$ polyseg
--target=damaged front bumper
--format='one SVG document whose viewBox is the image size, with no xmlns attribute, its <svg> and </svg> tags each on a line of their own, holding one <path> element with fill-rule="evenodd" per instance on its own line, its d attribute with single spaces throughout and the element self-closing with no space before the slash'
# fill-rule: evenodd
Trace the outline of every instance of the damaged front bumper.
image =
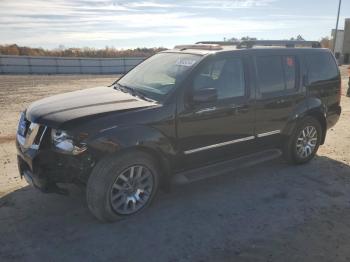
<svg viewBox="0 0 350 262">
<path fill-rule="evenodd" d="M 16 139 L 17 157 L 18 167 L 21 178 L 23 178 L 31 185 L 43 192 L 48 193 L 68 193 L 65 189 L 58 187 L 56 183 L 75 184 L 84 184 L 86 183 L 94 163 L 90 154 L 86 152 L 78 156 L 73 156 L 61 154 L 52 149 L 50 137 L 46 127 L 40 131 L 36 132 L 35 137 L 40 136 L 40 139 L 32 139 L 29 131 L 25 137 L 18 134 Z"/>
</svg>

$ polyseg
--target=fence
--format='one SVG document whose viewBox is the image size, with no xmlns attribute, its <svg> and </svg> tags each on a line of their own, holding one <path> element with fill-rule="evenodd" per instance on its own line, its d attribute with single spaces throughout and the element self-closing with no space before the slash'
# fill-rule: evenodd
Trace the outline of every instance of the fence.
<svg viewBox="0 0 350 262">
<path fill-rule="evenodd" d="M 127 72 L 145 59 L 145 57 L 133 57 L 111 58 L 84 58 L 50 57 L 28 56 L 18 56 L 0 55 L 0 74 L 121 74 Z"/>
</svg>

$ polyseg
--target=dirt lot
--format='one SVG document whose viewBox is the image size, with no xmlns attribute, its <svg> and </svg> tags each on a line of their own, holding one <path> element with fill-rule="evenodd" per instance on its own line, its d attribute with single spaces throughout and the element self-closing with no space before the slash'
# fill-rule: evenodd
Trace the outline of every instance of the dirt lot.
<svg viewBox="0 0 350 262">
<path fill-rule="evenodd" d="M 111 84 L 118 77 L 111 75 L 104 76 L 76 75 L 70 76 L 66 75 L 50 76 L 16 76 L 12 75 L 4 76 L 0 76 L 0 164 L 0 197 L 10 191 L 26 185 L 25 181 L 20 181 L 17 170 L 16 163 L 14 142 L 19 114 L 25 108 L 32 102 L 39 99 L 50 95 L 98 86 L 105 86 Z"/>
<path fill-rule="evenodd" d="M 342 97 L 343 114 L 337 125 L 329 131 L 325 146 L 321 147 L 315 160 L 304 166 L 290 166 L 279 160 L 189 185 L 175 187 L 170 194 L 160 193 L 153 206 L 136 217 L 113 224 L 100 224 L 90 215 L 86 206 L 84 191 L 73 187 L 70 196 L 46 195 L 39 193 L 20 180 L 17 169 L 14 139 L 19 112 L 30 102 L 48 95 L 111 83 L 117 77 L 111 76 L 0 76 L 0 261 L 7 261 L 138 261 L 142 260 L 151 261 L 350 261 L 350 129 L 349 125 L 350 109 L 350 98 Z M 347 86 L 344 67 L 342 66 L 344 94 Z"/>
</svg>

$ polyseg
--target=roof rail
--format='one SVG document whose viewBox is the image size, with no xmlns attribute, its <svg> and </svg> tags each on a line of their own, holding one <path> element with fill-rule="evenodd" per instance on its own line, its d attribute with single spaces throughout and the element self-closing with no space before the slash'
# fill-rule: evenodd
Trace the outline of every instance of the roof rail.
<svg viewBox="0 0 350 262">
<path fill-rule="evenodd" d="M 220 45 L 216 44 L 191 44 L 189 45 L 178 45 L 174 47 L 174 49 L 178 49 L 182 51 L 184 50 L 191 49 L 208 50 L 222 50 L 222 47 Z"/>
<path fill-rule="evenodd" d="M 321 46 L 320 42 L 316 41 L 310 41 L 290 40 L 248 40 L 246 41 L 241 41 L 239 45 L 237 45 L 237 48 L 252 48 L 255 46 L 281 46 L 289 48 L 300 47 L 304 47 L 321 48 Z"/>
<path fill-rule="evenodd" d="M 212 45 L 229 46 L 235 46 L 240 44 L 242 42 L 238 41 L 202 41 L 195 43 L 198 44 L 208 44 Z"/>
<path fill-rule="evenodd" d="M 274 46 L 290 48 L 299 47 L 304 47 L 321 48 L 321 46 L 320 42 L 316 41 L 285 40 L 245 40 L 241 41 L 202 41 L 195 43 L 198 44 L 214 44 L 222 46 L 235 46 L 239 49 L 240 48 L 252 48 L 255 46 Z"/>
</svg>

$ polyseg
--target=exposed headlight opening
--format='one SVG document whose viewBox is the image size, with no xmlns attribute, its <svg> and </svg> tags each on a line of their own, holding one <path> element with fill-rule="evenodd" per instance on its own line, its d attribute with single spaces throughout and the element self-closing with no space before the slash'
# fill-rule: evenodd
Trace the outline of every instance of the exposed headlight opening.
<svg viewBox="0 0 350 262">
<path fill-rule="evenodd" d="M 76 155 L 78 155 L 86 151 L 87 147 L 85 144 L 76 144 L 74 141 L 73 136 L 69 135 L 66 131 L 54 129 L 52 129 L 51 134 L 52 143 L 55 149 L 60 152 L 67 154 Z"/>
</svg>

